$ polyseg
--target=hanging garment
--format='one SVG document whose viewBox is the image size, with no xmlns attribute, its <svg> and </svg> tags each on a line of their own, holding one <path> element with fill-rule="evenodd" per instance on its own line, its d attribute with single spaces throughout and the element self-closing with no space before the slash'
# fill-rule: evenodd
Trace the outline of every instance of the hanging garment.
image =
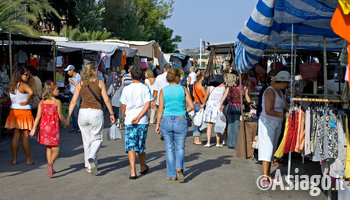
<svg viewBox="0 0 350 200">
<path fill-rule="evenodd" d="M 300 111 L 298 110 L 296 111 L 295 112 L 295 120 L 294 129 L 292 133 L 292 141 L 291 143 L 290 150 L 288 151 L 293 152 L 295 151 L 295 149 L 297 141 L 298 130 L 299 118 L 299 113 Z"/>
<path fill-rule="evenodd" d="M 316 141 L 317 134 L 316 136 L 317 126 L 317 121 L 320 120 L 320 119 L 315 110 L 312 110 L 312 127 L 311 131 L 312 129 L 311 136 L 311 153 L 314 154 L 317 144 L 316 142 L 317 140 Z"/>
<path fill-rule="evenodd" d="M 289 124 L 289 116 L 286 120 L 285 124 L 285 128 L 283 138 L 276 152 L 275 151 L 274 157 L 281 158 L 283 155 L 283 150 L 287 136 Z"/>
<path fill-rule="evenodd" d="M 330 164 L 330 176 L 337 178 L 344 177 L 344 171 L 346 159 L 346 141 L 347 143 L 345 132 L 344 133 L 343 121 L 339 116 L 337 120 L 337 124 L 338 142 L 338 156 L 335 160 L 335 161 Z"/>
<path fill-rule="evenodd" d="M 322 115 L 320 121 L 318 121 L 317 134 L 317 141 L 320 152 L 320 154 L 321 160 L 334 159 L 336 159 L 338 155 L 338 143 L 337 145 L 338 139 L 336 124 L 337 120 L 334 114 L 329 110 L 324 110 L 326 111 L 322 111 L 318 114 Z"/>
<path fill-rule="evenodd" d="M 311 142 L 310 138 L 311 134 L 311 112 L 310 107 L 306 110 L 305 115 L 305 132 L 304 149 L 304 155 L 308 155 L 311 154 Z"/>
<path fill-rule="evenodd" d="M 304 111 L 299 106 L 299 113 L 298 120 L 299 118 L 298 126 L 297 137 L 296 141 L 295 152 L 296 152 L 300 153 L 304 148 L 305 129 L 304 115 Z"/>
<path fill-rule="evenodd" d="M 293 136 L 293 133 L 295 121 L 295 112 L 291 112 L 293 113 L 289 115 L 289 124 L 286 138 L 284 147 L 283 148 L 283 153 L 286 154 L 288 153 L 290 148 Z"/>
<path fill-rule="evenodd" d="M 350 13 L 350 0 L 337 0 L 339 1 L 339 5 L 340 5 L 344 14 L 347 15 Z"/>
<path fill-rule="evenodd" d="M 348 115 L 346 115 L 345 122 L 346 138 L 347 143 L 346 141 L 347 148 L 346 151 L 346 155 L 345 172 L 345 177 L 343 178 L 349 179 L 350 177 L 350 142 L 349 125 L 349 119 Z"/>
</svg>

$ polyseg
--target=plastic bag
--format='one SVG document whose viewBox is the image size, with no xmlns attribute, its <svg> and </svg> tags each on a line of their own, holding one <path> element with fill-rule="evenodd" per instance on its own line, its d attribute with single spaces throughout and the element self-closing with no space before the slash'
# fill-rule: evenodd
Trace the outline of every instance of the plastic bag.
<svg viewBox="0 0 350 200">
<path fill-rule="evenodd" d="M 107 140 L 115 140 L 122 139 L 122 134 L 119 128 L 114 124 L 110 127 L 110 128 L 107 135 Z"/>
<path fill-rule="evenodd" d="M 201 126 L 203 122 L 204 110 L 205 109 L 201 108 L 200 111 L 196 112 L 196 113 L 193 120 L 194 125 L 199 127 L 200 126 Z"/>
<path fill-rule="evenodd" d="M 225 115 L 221 112 L 220 111 L 218 118 L 218 119 L 215 124 L 214 128 L 214 132 L 223 134 L 225 130 L 226 126 L 226 119 Z"/>
<path fill-rule="evenodd" d="M 202 131 L 207 128 L 208 124 L 209 123 L 203 122 L 201 126 L 199 127 L 200 131 Z"/>
</svg>

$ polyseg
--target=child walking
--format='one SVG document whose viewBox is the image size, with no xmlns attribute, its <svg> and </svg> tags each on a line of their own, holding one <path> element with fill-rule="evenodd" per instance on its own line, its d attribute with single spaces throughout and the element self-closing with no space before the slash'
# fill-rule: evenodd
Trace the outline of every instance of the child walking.
<svg viewBox="0 0 350 200">
<path fill-rule="evenodd" d="M 125 150 L 128 155 L 130 166 L 130 174 L 129 179 L 136 179 L 137 177 L 135 165 L 136 155 L 137 151 L 140 163 L 140 168 L 139 172 L 142 174 L 146 174 L 150 168 L 145 164 L 145 149 L 146 147 L 145 142 L 147 137 L 148 123 L 148 119 L 147 112 L 153 99 L 150 90 L 147 86 L 140 82 L 143 76 L 143 71 L 139 67 L 135 67 L 131 69 L 131 73 L 132 83 L 124 88 L 121 96 L 120 101 L 122 105 L 122 111 L 125 121 Z"/>
<path fill-rule="evenodd" d="M 35 119 L 34 126 L 30 133 L 30 137 L 34 135 L 37 129 L 40 120 L 40 133 L 38 137 L 38 141 L 39 143 L 47 146 L 46 150 L 46 154 L 48 163 L 47 170 L 47 177 L 52 178 L 55 172 L 53 169 L 53 164 L 58 156 L 60 139 L 59 134 L 59 123 L 58 119 L 60 119 L 63 125 L 67 127 L 68 123 L 65 119 L 62 114 L 61 107 L 61 101 L 55 98 L 59 93 L 57 85 L 53 82 L 47 81 L 49 82 L 45 82 L 44 87 L 42 93 L 42 99 L 39 104 L 38 107 L 37 115 Z"/>
</svg>

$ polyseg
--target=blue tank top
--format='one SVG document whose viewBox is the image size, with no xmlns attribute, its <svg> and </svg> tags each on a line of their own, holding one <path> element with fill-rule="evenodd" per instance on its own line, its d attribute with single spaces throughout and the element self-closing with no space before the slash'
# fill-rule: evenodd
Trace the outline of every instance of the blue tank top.
<svg viewBox="0 0 350 200">
<path fill-rule="evenodd" d="M 169 85 L 163 88 L 164 109 L 163 116 L 184 116 L 186 115 L 185 104 L 185 94 L 184 87 L 180 85 Z"/>
</svg>

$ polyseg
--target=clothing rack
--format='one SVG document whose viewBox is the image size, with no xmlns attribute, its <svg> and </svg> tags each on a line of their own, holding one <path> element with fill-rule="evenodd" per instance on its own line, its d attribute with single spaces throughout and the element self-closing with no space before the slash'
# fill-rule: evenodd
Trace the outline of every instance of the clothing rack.
<svg viewBox="0 0 350 200">
<path fill-rule="evenodd" d="M 344 103 L 349 101 L 345 101 L 340 99 L 326 99 L 310 98 L 294 98 L 291 100 L 296 101 L 317 102 L 333 103 Z"/>
</svg>

